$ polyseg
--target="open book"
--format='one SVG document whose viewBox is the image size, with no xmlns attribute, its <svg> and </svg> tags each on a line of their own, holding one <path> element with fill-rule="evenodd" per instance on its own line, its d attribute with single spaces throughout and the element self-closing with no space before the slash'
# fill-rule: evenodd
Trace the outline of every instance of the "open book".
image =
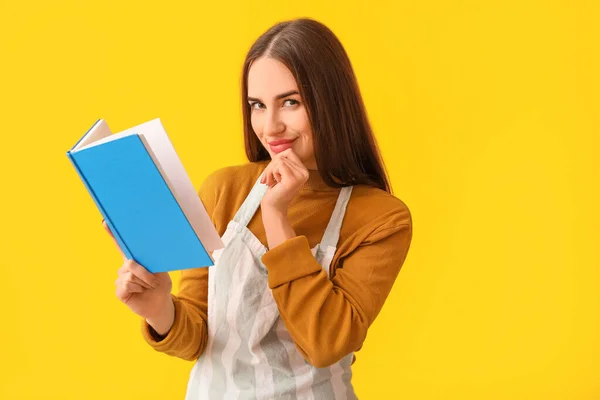
<svg viewBox="0 0 600 400">
<path fill-rule="evenodd" d="M 100 118 L 67 154 L 127 258 L 134 260 L 153 273 L 209 266 L 215 264 L 210 253 L 224 246 L 159 119 L 155 119 L 113 135 L 106 122 Z"/>
</svg>

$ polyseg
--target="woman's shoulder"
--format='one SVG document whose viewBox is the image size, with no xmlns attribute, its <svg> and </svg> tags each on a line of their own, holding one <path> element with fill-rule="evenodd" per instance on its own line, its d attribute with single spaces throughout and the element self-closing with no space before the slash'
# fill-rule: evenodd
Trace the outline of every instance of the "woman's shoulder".
<svg viewBox="0 0 600 400">
<path fill-rule="evenodd" d="M 201 185 L 200 192 L 211 192 L 218 195 L 223 193 L 232 191 L 237 192 L 242 191 L 248 193 L 253 186 L 268 162 L 266 161 L 261 161 L 257 162 L 249 162 L 241 164 L 223 167 L 214 171 L 207 176 Z"/>
<path fill-rule="evenodd" d="M 201 185 L 198 193 L 207 211 L 220 234 L 223 234 L 228 222 L 234 217 L 235 213 L 239 208 L 266 166 L 266 162 L 248 162 L 248 163 L 220 168 L 209 174 L 205 179 Z"/>
<path fill-rule="evenodd" d="M 406 203 L 398 197 L 376 187 L 365 185 L 354 185 L 350 200 L 347 206 L 347 216 L 352 216 L 350 224 L 356 229 L 368 227 L 378 231 L 390 229 L 390 230 L 399 229 L 404 226 L 412 226 L 412 219 L 410 210 Z"/>
</svg>

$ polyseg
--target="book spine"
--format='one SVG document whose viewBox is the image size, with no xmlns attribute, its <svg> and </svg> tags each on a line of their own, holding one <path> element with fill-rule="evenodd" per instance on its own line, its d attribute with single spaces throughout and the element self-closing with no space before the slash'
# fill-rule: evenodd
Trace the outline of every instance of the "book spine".
<svg viewBox="0 0 600 400">
<path fill-rule="evenodd" d="M 88 182 L 73 156 L 73 154 L 68 150 L 67 155 L 73 165 L 79 176 L 103 217 L 110 229 L 113 235 L 117 241 L 121 249 L 129 260 L 133 258 L 133 257 L 129 249 L 123 240 L 121 236 L 102 206 L 100 202 Z"/>
</svg>

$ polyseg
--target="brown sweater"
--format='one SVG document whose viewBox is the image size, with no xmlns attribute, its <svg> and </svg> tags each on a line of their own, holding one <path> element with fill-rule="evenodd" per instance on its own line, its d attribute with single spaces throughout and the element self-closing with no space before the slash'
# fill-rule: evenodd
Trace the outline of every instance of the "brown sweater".
<svg viewBox="0 0 600 400">
<path fill-rule="evenodd" d="M 331 264 L 331 281 L 309 250 L 320 242 L 341 190 L 327 186 L 316 171 L 310 171 L 310 177 L 289 206 L 288 218 L 297 236 L 266 252 L 262 259 L 268 271 L 268 282 L 282 318 L 299 351 L 310 364 L 316 367 L 325 367 L 338 361 L 347 354 L 361 348 L 369 328 L 380 311 L 405 260 L 412 238 L 412 223 L 409 209 L 401 200 L 379 189 L 364 185 L 354 186 L 341 229 L 337 250 Z M 142 320 L 144 338 L 155 350 L 187 360 L 196 360 L 205 349 L 207 341 L 207 316 L 208 268 L 182 270 L 178 294 L 173 296 L 175 307 L 175 322 L 167 336 L 162 339 Z M 210 175 L 201 186 L 199 195 L 218 232 L 222 235 L 268 162 L 264 161 L 223 168 Z M 248 225 L 251 232 L 267 247 L 260 207 Z"/>
</svg>

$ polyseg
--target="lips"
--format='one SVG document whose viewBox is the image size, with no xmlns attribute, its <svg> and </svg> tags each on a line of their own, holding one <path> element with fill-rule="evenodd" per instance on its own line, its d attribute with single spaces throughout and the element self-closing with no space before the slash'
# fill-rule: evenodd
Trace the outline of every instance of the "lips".
<svg viewBox="0 0 600 400">
<path fill-rule="evenodd" d="M 269 142 L 267 143 L 271 146 L 274 146 L 284 144 L 293 142 L 296 139 L 279 139 L 281 140 L 277 140 Z"/>
<path fill-rule="evenodd" d="M 281 140 L 277 140 L 269 142 L 268 143 L 268 144 L 272 152 L 277 153 L 279 153 L 288 149 L 292 147 L 293 143 L 296 139 L 279 139 Z"/>
</svg>

